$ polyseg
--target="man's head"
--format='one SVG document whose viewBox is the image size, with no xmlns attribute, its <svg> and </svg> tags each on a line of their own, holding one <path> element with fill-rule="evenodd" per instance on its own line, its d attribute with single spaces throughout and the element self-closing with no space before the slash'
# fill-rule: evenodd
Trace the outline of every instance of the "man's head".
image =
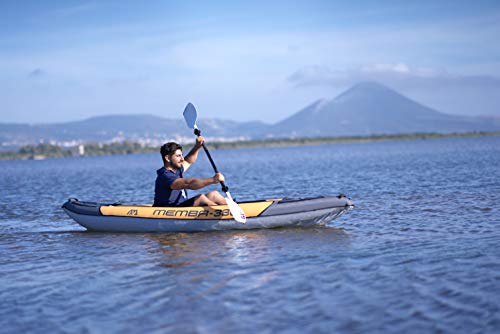
<svg viewBox="0 0 500 334">
<path fill-rule="evenodd" d="M 160 151 L 164 165 L 172 167 L 177 169 L 181 168 L 182 164 L 184 160 L 182 153 L 182 146 L 174 142 L 169 142 L 161 146 Z"/>
</svg>

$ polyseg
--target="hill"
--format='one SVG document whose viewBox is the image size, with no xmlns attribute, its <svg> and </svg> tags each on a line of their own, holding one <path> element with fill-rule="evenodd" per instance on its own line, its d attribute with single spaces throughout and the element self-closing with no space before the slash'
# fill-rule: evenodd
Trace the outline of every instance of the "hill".
<svg viewBox="0 0 500 334">
<path fill-rule="evenodd" d="M 270 133 L 296 137 L 340 136 L 386 134 L 395 134 L 425 132 L 449 133 L 456 132 L 485 131 L 498 131 L 500 127 L 499 120 L 494 121 L 483 118 L 450 115 L 439 112 L 410 99 L 387 87 L 374 82 L 364 82 L 356 85 L 332 100 L 318 100 L 290 117 L 270 127 Z"/>
<path fill-rule="evenodd" d="M 0 124 L 0 143 L 4 146 L 18 146 L 42 142 L 68 143 L 73 141 L 80 142 L 104 142 L 128 140 L 155 144 L 167 140 L 174 140 L 181 141 L 193 139 L 193 132 L 187 128 L 184 119 L 169 119 L 151 115 L 107 115 L 105 116 L 94 117 L 81 121 L 52 124 L 37 124 L 33 125 L 23 124 Z M 260 122 L 238 122 L 215 119 L 200 119 L 198 123 L 203 132 L 202 134 L 217 140 L 237 140 L 252 139 L 253 133 L 258 132 L 269 126 Z"/>
</svg>

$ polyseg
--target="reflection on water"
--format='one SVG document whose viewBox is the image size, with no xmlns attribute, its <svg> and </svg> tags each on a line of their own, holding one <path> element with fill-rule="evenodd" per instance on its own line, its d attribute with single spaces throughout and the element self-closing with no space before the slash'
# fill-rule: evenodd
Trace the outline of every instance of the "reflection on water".
<svg viewBox="0 0 500 334">
<path fill-rule="evenodd" d="M 196 233 L 135 234 L 86 232 L 65 215 L 59 206 L 69 197 L 98 201 L 151 203 L 158 161 L 156 154 L 113 157 L 35 161 L 0 161 L 0 301 L 0 328 L 5 332 L 153 332 L 158 333 L 295 332 L 321 333 L 344 332 L 431 332 L 496 333 L 500 327 L 499 277 L 500 267 L 500 211 L 500 138 L 457 139 L 321 146 L 215 151 L 214 156 L 226 178 L 234 196 L 241 200 L 260 198 L 348 194 L 357 202 L 354 210 L 325 226 Z M 290 162 L 303 167 L 318 158 L 322 157 L 313 175 L 306 175 L 300 168 L 290 169 Z M 211 176 L 209 164 L 198 163 L 190 169 L 190 175 Z M 115 174 L 119 164 L 121 177 Z"/>
<path fill-rule="evenodd" d="M 165 254 L 164 261 L 162 265 L 166 267 L 179 267 L 205 261 L 212 256 L 218 256 L 218 261 L 226 261 L 233 264 L 248 265 L 257 262 L 263 257 L 272 255 L 269 250 L 280 250 L 285 247 L 289 236 L 296 242 L 302 240 L 304 244 L 313 247 L 319 238 L 323 242 L 343 242 L 348 241 L 349 236 L 344 229 L 321 226 L 303 227 L 280 228 L 268 230 L 241 230 L 218 232 L 186 233 L 158 233 L 144 234 L 148 239 L 158 243 L 159 248 L 155 247 L 149 251 Z M 183 261 L 188 256 L 192 262 Z"/>
<path fill-rule="evenodd" d="M 222 289 L 229 289 L 233 286 L 237 286 L 235 293 L 259 288 L 270 283 L 276 276 L 280 275 L 280 270 L 272 266 L 262 266 L 266 261 L 271 263 L 278 260 L 289 242 L 303 242 L 302 247 L 308 248 L 312 251 L 316 252 L 315 243 L 320 242 L 335 242 L 340 244 L 349 242 L 349 235 L 343 230 L 330 227 L 319 226 L 314 228 L 284 228 L 261 231 L 238 231 L 195 233 L 190 234 L 184 233 L 152 234 L 144 235 L 149 239 L 157 243 L 158 247 L 152 243 L 150 251 L 161 255 L 158 259 L 158 265 L 163 267 L 176 269 L 177 283 L 190 286 L 186 289 L 194 292 L 188 299 L 199 299 L 206 298 Z"/>
</svg>

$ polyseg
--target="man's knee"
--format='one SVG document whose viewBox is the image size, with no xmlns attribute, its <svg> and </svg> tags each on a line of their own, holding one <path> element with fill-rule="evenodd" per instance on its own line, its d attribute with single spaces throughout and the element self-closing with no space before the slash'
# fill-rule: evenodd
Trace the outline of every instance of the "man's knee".
<svg viewBox="0 0 500 334">
<path fill-rule="evenodd" d="M 224 197 L 217 191 L 212 191 L 206 194 L 209 199 L 219 205 L 223 204 L 227 204 L 227 203 Z"/>
<path fill-rule="evenodd" d="M 218 191 L 211 191 L 205 195 L 210 198 L 211 197 L 217 196 L 219 195 Z"/>
<path fill-rule="evenodd" d="M 193 203 L 195 206 L 199 205 L 203 205 L 207 203 L 208 199 L 204 194 L 200 194 L 196 196 L 195 195 Z"/>
</svg>

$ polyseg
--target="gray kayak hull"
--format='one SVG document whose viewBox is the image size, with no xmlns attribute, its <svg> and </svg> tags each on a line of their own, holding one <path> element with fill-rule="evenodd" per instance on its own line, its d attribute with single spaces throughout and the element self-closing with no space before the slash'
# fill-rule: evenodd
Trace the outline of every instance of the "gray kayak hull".
<svg viewBox="0 0 500 334">
<path fill-rule="evenodd" d="M 197 219 L 193 220 L 183 219 L 170 219 L 135 217 L 102 215 L 99 210 L 100 205 L 95 202 L 95 206 L 78 206 L 79 202 L 71 199 L 63 205 L 64 211 L 80 225 L 91 231 L 114 232 L 196 232 L 209 231 L 258 229 L 291 226 L 305 226 L 329 223 L 354 207 L 353 202 L 346 197 L 326 198 L 322 197 L 317 199 L 278 201 L 268 209 L 258 216 L 248 218 L 245 224 L 239 223 L 232 219 Z"/>
</svg>

